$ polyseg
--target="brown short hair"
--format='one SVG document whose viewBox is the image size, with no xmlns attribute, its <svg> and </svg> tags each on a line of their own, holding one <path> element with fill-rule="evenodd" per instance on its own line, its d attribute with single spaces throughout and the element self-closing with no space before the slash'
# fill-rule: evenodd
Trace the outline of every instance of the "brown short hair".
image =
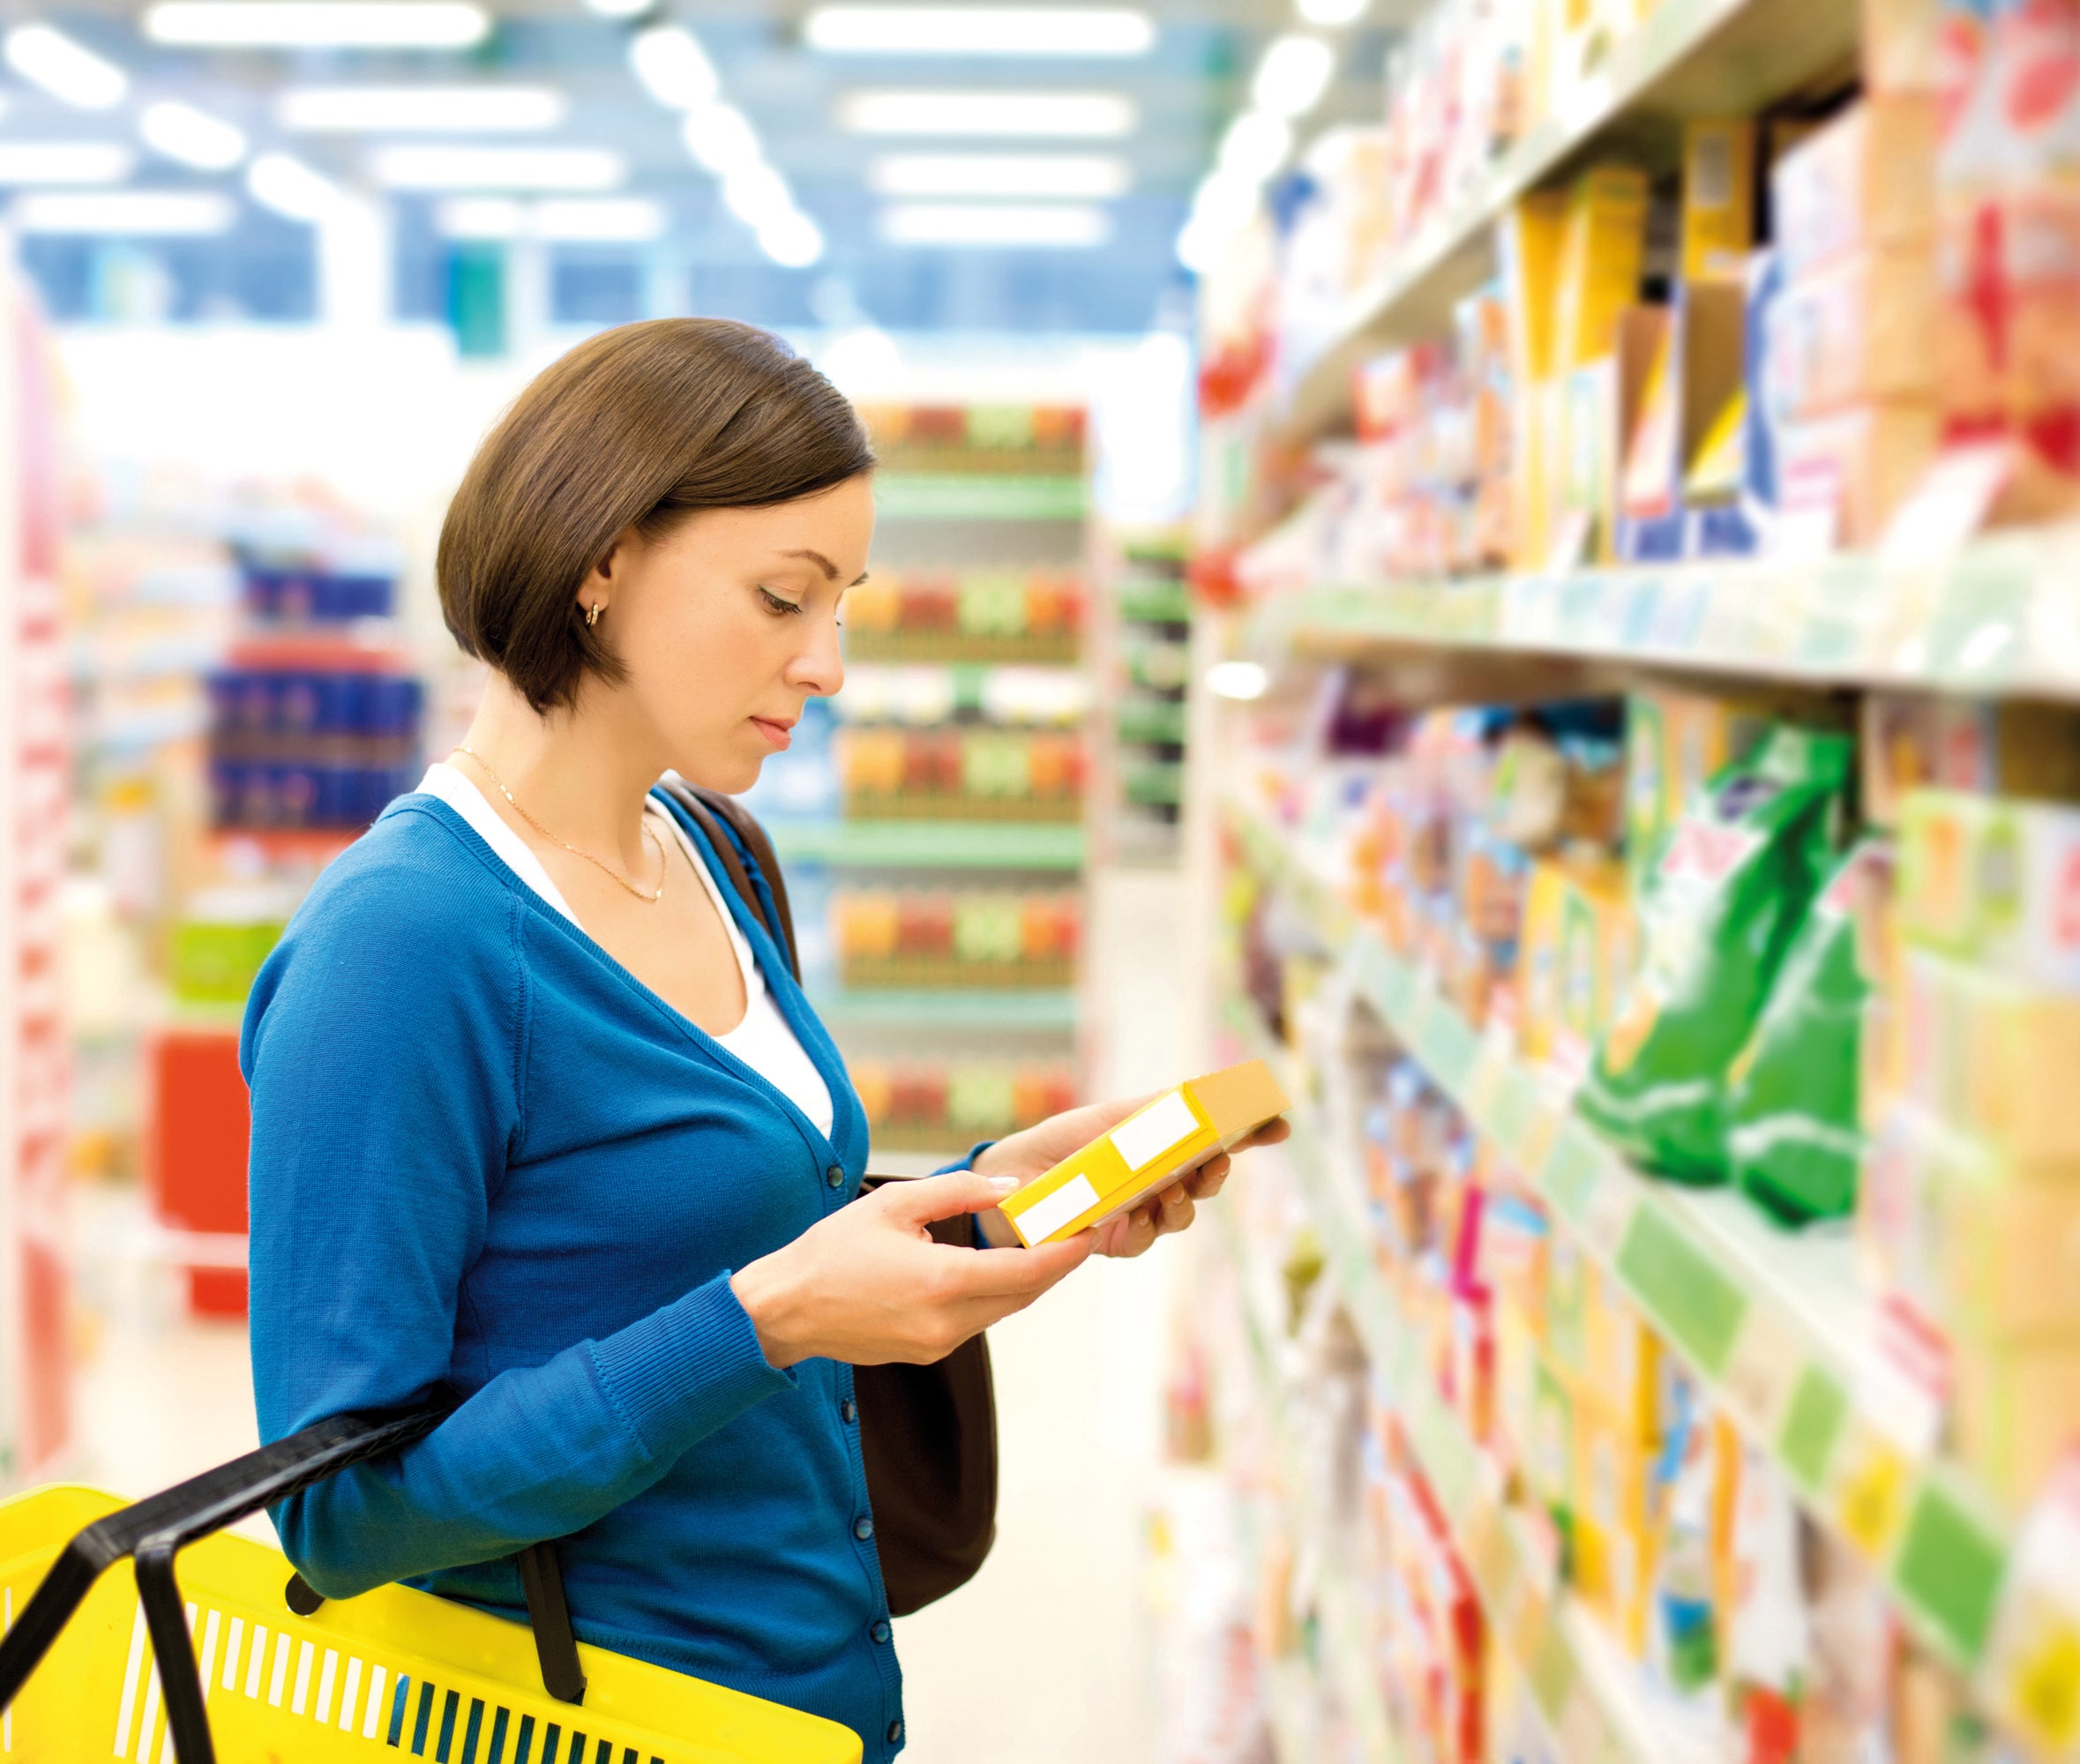
<svg viewBox="0 0 2080 1764">
<path fill-rule="evenodd" d="M 571 704 L 587 671 L 615 682 L 625 672 L 603 633 L 587 627 L 575 599 L 580 586 L 621 533 L 632 527 L 653 537 L 699 509 L 770 505 L 823 491 L 872 468 L 875 460 L 864 429 L 853 407 L 820 373 L 778 339 L 751 325 L 714 318 L 663 318 L 606 330 L 559 358 L 528 385 L 480 447 L 448 509 L 438 545 L 436 572 L 445 619 L 463 649 L 501 670 L 538 712 Z"/>
</svg>

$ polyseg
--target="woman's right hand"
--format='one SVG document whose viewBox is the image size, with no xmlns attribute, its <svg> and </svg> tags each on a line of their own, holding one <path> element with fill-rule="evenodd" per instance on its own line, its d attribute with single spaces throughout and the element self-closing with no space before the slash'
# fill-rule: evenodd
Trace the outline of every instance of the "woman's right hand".
<svg viewBox="0 0 2080 1764">
<path fill-rule="evenodd" d="M 1002 1319 L 1023 1309 L 1087 1259 L 1097 1244 L 1094 1231 L 1035 1249 L 968 1249 L 939 1245 L 926 1230 L 933 1221 L 992 1209 L 1019 1185 L 1015 1178 L 992 1178 L 964 1172 L 887 1185 L 824 1218 L 792 1243 L 736 1272 L 730 1282 L 772 1366 L 783 1369 L 808 1357 L 824 1357 L 852 1364 L 932 1364 Z"/>
</svg>

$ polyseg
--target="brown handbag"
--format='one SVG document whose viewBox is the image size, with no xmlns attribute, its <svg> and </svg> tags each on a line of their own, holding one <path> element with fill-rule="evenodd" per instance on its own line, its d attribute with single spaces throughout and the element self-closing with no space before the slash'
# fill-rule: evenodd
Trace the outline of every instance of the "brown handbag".
<svg viewBox="0 0 2080 1764">
<path fill-rule="evenodd" d="M 908 1615 L 968 1582 L 980 1568 L 994 1541 L 998 1478 L 993 1385 L 986 1340 L 978 1334 L 935 1364 L 875 1364 L 854 1368 L 864 1469 L 886 1589 L 893 1614 Z M 782 874 L 769 839 L 754 817 L 727 795 L 674 781 L 664 787 L 715 846 L 732 886 L 783 950 L 797 982 L 799 971 L 793 923 Z M 932 1234 L 943 1242 L 966 1246 L 972 1228 L 964 1215 L 934 1224 Z M 864 1180 L 869 1189 L 896 1178 L 869 1175 Z M 761 895 L 753 873 L 767 884 Z"/>
</svg>

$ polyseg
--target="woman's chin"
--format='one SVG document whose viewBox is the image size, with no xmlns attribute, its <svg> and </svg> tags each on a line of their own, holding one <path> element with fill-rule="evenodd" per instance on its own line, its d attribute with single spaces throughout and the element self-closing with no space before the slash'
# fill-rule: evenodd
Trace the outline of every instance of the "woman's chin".
<svg viewBox="0 0 2080 1764">
<path fill-rule="evenodd" d="M 730 796 L 742 795 L 758 781 L 766 754 L 752 756 L 708 757 L 703 765 L 685 764 L 675 768 L 688 783 Z"/>
</svg>

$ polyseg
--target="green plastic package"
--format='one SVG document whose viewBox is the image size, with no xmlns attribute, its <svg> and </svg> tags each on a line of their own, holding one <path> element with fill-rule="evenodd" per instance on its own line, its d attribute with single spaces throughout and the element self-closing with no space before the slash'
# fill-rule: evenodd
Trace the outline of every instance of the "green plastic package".
<svg viewBox="0 0 2080 1764">
<path fill-rule="evenodd" d="M 1640 967 L 1601 1042 L 1576 1103 L 1580 1113 L 1636 1162 L 1675 1180 L 1704 1185 L 1725 1179 L 1726 1073 L 1748 1041 L 1783 960 L 1829 864 L 1831 841 L 1851 763 L 1849 738 L 1777 723 L 1752 752 L 1720 771 L 1672 827 L 1651 866 L 1641 906 L 1642 953 Z"/>
<path fill-rule="evenodd" d="M 1847 854 L 1814 900 L 1786 956 L 1753 1035 L 1730 1073 L 1727 1150 L 1732 1180 L 1767 1209 L 1791 1224 L 1847 1215 L 1852 1209 L 1863 1150 L 1859 1112 L 1859 1047 L 1863 1013 L 1870 990 L 1860 963 L 1856 915 L 1858 890 L 1873 856 L 1864 846 Z"/>
</svg>

